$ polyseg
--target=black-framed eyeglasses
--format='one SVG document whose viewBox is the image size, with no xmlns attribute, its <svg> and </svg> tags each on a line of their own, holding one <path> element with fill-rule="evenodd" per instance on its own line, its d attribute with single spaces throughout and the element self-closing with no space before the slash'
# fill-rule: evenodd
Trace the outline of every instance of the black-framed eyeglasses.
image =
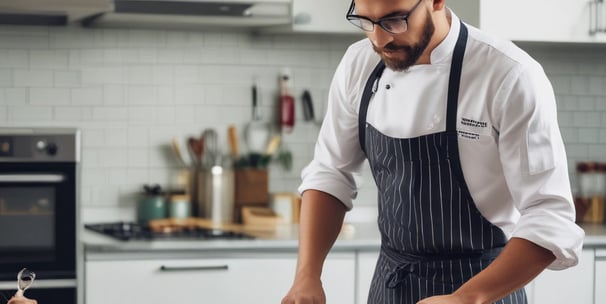
<svg viewBox="0 0 606 304">
<path fill-rule="evenodd" d="M 347 20 L 355 26 L 367 32 L 373 32 L 375 24 L 379 25 L 382 29 L 392 34 L 400 34 L 406 32 L 408 29 L 408 18 L 415 10 L 423 0 L 419 0 L 409 12 L 408 14 L 400 16 L 387 17 L 374 21 L 367 17 L 354 14 L 355 8 L 355 2 L 352 0 L 350 7 L 346 16 Z"/>
</svg>

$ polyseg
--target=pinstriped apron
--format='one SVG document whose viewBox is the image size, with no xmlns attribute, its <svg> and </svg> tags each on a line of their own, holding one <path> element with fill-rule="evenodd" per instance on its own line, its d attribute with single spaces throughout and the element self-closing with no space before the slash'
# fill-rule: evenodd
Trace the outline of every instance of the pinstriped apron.
<svg viewBox="0 0 606 304">
<path fill-rule="evenodd" d="M 361 146 L 367 156 L 375 182 L 378 188 L 379 214 L 378 223 L 382 238 L 381 250 L 369 294 L 368 303 L 413 304 L 421 299 L 435 295 L 450 294 L 492 262 L 507 243 L 506 237 L 502 230 L 485 219 L 476 207 L 464 179 L 459 158 L 456 124 L 459 85 L 463 59 L 467 38 L 467 28 L 461 22 L 461 28 L 454 52 L 450 73 L 447 104 L 447 131 L 408 139 L 394 138 L 385 135 L 365 122 L 368 106 L 385 66 L 380 61 L 367 82 L 360 107 L 359 122 L 359 133 Z M 527 303 L 523 288 L 496 302 L 501 303 Z"/>
</svg>

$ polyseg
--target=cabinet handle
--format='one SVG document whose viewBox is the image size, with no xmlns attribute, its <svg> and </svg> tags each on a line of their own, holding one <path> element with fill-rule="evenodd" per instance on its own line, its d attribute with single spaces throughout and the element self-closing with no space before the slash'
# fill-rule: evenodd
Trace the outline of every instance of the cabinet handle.
<svg viewBox="0 0 606 304">
<path fill-rule="evenodd" d="M 589 4 L 589 12 L 590 14 L 589 19 L 590 25 L 589 34 L 593 36 L 597 33 L 601 33 L 606 32 L 606 28 L 604 22 L 605 15 L 604 8 L 604 0 L 591 0 Z"/>
<path fill-rule="evenodd" d="M 171 266 L 162 265 L 159 270 L 164 272 L 181 271 L 198 271 L 219 270 L 228 270 L 228 265 L 203 266 L 185 266 L 181 267 Z"/>
</svg>

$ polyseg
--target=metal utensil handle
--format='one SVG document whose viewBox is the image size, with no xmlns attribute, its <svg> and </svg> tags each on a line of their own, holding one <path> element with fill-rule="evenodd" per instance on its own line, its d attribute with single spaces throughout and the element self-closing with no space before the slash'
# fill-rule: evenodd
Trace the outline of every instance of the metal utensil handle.
<svg viewBox="0 0 606 304">
<path fill-rule="evenodd" d="M 207 129 L 203 131 L 203 136 L 205 150 L 203 163 L 204 167 L 208 169 L 217 164 L 218 158 L 218 140 L 216 131 L 213 129 Z"/>
<path fill-rule="evenodd" d="M 224 265 L 202 266 L 184 266 L 180 267 L 174 266 L 170 266 L 162 265 L 159 270 L 164 272 L 181 271 L 199 271 L 220 270 L 228 270 L 228 265 Z"/>
</svg>

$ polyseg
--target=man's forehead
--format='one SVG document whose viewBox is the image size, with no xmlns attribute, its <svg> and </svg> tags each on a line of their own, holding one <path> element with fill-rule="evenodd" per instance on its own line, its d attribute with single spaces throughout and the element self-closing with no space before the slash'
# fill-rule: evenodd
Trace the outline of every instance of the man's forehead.
<svg viewBox="0 0 606 304">
<path fill-rule="evenodd" d="M 354 0 L 355 6 L 355 10 L 356 14 L 357 14 L 369 17 L 378 18 L 390 14 L 397 12 L 407 13 L 407 10 L 411 9 L 415 5 L 417 1 L 413 0 Z"/>
</svg>

